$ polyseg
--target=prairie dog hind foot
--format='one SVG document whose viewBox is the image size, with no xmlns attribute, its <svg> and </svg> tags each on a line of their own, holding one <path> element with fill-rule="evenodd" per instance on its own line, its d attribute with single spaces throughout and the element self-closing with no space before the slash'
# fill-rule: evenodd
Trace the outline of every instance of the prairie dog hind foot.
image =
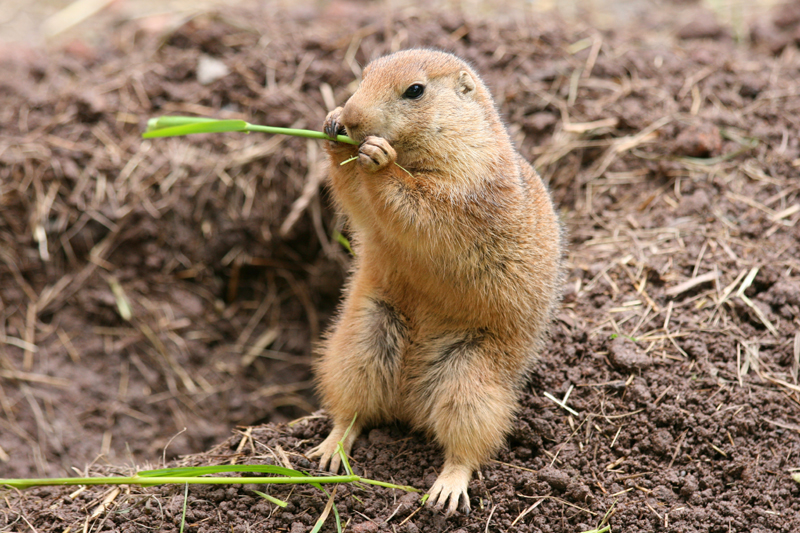
<svg viewBox="0 0 800 533">
<path fill-rule="evenodd" d="M 342 441 L 342 446 L 345 454 L 349 455 L 353 445 L 360 433 L 360 428 L 353 426 L 348 433 L 349 424 L 335 424 L 333 429 L 326 439 L 319 445 L 313 448 L 306 456 L 310 459 L 320 457 L 320 470 L 326 470 L 336 474 L 339 470 L 341 466 L 341 457 L 338 451 L 339 441 Z"/>
<path fill-rule="evenodd" d="M 446 509 L 446 515 L 451 516 L 458 508 L 465 514 L 469 514 L 470 506 L 468 494 L 468 486 L 472 471 L 470 467 L 462 465 L 446 462 L 442 471 L 432 486 L 428 493 L 430 495 L 427 503 L 439 510 Z"/>
</svg>

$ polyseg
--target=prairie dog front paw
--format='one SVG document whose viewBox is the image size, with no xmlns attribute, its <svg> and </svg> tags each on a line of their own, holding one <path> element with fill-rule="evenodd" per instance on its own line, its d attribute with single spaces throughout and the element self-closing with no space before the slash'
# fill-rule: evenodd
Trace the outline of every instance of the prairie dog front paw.
<svg viewBox="0 0 800 533">
<path fill-rule="evenodd" d="M 346 135 L 346 130 L 343 124 L 339 121 L 343 108 L 340 106 L 331 111 L 326 117 L 323 128 L 325 134 L 334 139 L 335 139 L 337 135 Z"/>
<path fill-rule="evenodd" d="M 373 136 L 369 136 L 360 144 L 358 152 L 359 162 L 369 173 L 374 173 L 384 169 L 395 161 L 397 157 L 397 153 L 387 140 L 381 137 Z"/>
</svg>

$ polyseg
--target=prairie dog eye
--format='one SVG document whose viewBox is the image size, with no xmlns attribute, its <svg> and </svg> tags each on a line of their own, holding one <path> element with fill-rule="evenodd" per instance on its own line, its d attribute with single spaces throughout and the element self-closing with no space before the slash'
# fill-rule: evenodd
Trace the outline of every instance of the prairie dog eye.
<svg viewBox="0 0 800 533">
<path fill-rule="evenodd" d="M 420 98 L 423 94 L 425 89 L 424 85 L 416 83 L 408 87 L 404 93 L 403 92 L 403 97 L 407 99 L 416 99 Z"/>
</svg>

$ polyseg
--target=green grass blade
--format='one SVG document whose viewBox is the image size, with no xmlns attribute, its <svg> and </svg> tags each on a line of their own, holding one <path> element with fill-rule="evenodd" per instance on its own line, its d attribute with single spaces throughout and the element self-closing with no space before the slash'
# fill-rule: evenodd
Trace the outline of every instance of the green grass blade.
<svg viewBox="0 0 800 533">
<path fill-rule="evenodd" d="M 343 483 L 349 483 L 361 480 L 359 476 L 354 475 L 350 476 L 324 476 L 316 477 L 312 476 L 292 477 L 199 477 L 195 476 L 187 477 L 141 477 L 137 476 L 129 477 L 62 478 L 20 479 L 0 479 L 0 486 L 4 485 L 20 489 L 38 486 L 104 485 L 134 485 L 151 486 L 165 484 L 237 484 L 309 484 L 315 487 L 320 484 Z"/>
<path fill-rule="evenodd" d="M 147 478 L 140 478 L 132 483 L 152 485 L 156 484 L 179 483 L 204 484 L 317 484 L 348 483 L 360 480 L 359 476 L 353 475 L 348 476 L 324 476 L 316 477 L 312 476 L 294 477 L 169 477 Z"/>
<path fill-rule="evenodd" d="M 330 493 L 328 501 L 323 511 L 319 517 L 310 533 L 318 533 L 324 524 L 326 520 L 329 515 L 332 508 L 336 509 L 335 508 L 334 501 L 334 497 L 336 490 L 334 489 L 333 493 Z M 338 510 L 335 514 L 335 516 L 338 516 Z M 327 495 L 328 493 L 326 490 L 325 492 Z"/>
<path fill-rule="evenodd" d="M 337 529 L 337 533 L 342 533 L 341 520 L 335 501 L 333 501 L 331 505 L 333 510 Z M 332 501 L 336 491 L 336 487 L 333 493 L 329 493 L 325 488 L 319 487 Z"/>
<path fill-rule="evenodd" d="M 284 508 L 288 505 L 286 502 L 279 499 L 257 490 L 252 490 L 252 492 L 278 506 Z"/>
<path fill-rule="evenodd" d="M 337 452 L 340 456 L 342 462 L 348 475 L 353 475 L 352 469 L 349 463 L 349 460 L 345 452 L 343 447 L 343 443 L 347 438 L 355 423 L 358 413 L 356 413 L 353 418 L 350 425 L 349 425 L 342 438 L 337 444 Z"/>
<path fill-rule="evenodd" d="M 183 533 L 185 525 L 186 512 L 187 508 L 188 498 L 188 491 L 189 487 L 188 482 L 185 486 L 184 499 L 181 520 L 179 533 Z"/>
<path fill-rule="evenodd" d="M 333 235 L 336 241 L 342 245 L 354 258 L 356 255 L 352 248 L 350 243 L 348 239 L 338 231 L 334 230 Z"/>
<path fill-rule="evenodd" d="M 310 533 L 318 533 L 320 530 L 323 524 L 324 524 L 323 515 L 320 515 L 320 516 L 314 526 Z"/>
<path fill-rule="evenodd" d="M 274 465 L 217 465 L 215 466 L 169 468 L 141 471 L 136 474 L 140 477 L 190 477 L 227 472 L 238 472 L 275 474 L 282 475 L 289 477 L 310 477 L 306 473 L 296 470 Z"/>
<path fill-rule="evenodd" d="M 214 122 L 219 120 L 217 119 L 201 117 L 179 116 L 166 116 L 149 119 L 147 125 L 147 131 L 162 129 L 192 124 Z"/>
<path fill-rule="evenodd" d="M 248 124 L 247 131 L 268 133 L 275 134 L 280 134 L 322 140 L 332 140 L 329 136 L 323 132 L 311 130 L 286 128 Z M 346 136 L 338 135 L 336 138 L 337 141 L 355 145 L 357 142 Z"/>
<path fill-rule="evenodd" d="M 580 532 L 583 533 L 606 533 L 610 531 L 611 525 L 607 525 L 601 529 L 588 530 L 586 531 Z"/>
<path fill-rule="evenodd" d="M 0 479 L 0 486 L 5 485 L 21 489 L 38 486 L 81 485 L 120 485 L 127 484 L 149 486 L 164 484 L 186 483 L 191 484 L 307 484 L 324 491 L 322 484 L 341 483 L 362 483 L 411 492 L 419 492 L 417 488 L 363 478 L 354 474 L 339 476 L 312 476 L 304 472 L 276 465 L 216 465 L 214 466 L 170 468 L 140 471 L 137 475 L 129 477 L 94 477 L 19 479 Z M 283 477 L 199 477 L 219 473 L 250 473 L 271 474 Z"/>
<path fill-rule="evenodd" d="M 240 120 L 214 120 L 169 127 L 150 130 L 143 133 L 142 138 L 150 138 L 169 137 L 203 133 L 213 133 L 239 131 L 247 131 L 248 123 Z"/>
<path fill-rule="evenodd" d="M 221 120 L 202 117 L 170 116 L 172 117 L 159 117 L 148 120 L 147 130 L 142 134 L 142 138 L 154 138 L 179 136 L 202 133 L 213 133 L 237 131 L 269 133 L 303 137 L 321 140 L 332 140 L 323 132 L 311 130 L 255 125 L 239 120 Z M 348 137 L 343 135 L 337 135 L 336 141 L 354 145 L 359 143 Z"/>
<path fill-rule="evenodd" d="M 333 505 L 333 510 L 336 523 L 337 531 L 337 533 L 342 533 L 341 517 L 340 517 L 337 506 L 336 507 L 335 501 Z"/>
<path fill-rule="evenodd" d="M 386 488 L 402 490 L 408 492 L 420 492 L 420 490 L 414 487 L 410 486 L 406 486 L 400 485 L 374 480 L 359 477 L 357 481 L 362 483 L 379 486 Z"/>
</svg>

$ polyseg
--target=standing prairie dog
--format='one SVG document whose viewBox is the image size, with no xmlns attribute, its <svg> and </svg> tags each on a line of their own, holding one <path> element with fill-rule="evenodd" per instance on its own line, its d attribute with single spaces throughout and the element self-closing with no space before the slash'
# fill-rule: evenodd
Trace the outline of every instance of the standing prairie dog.
<svg viewBox="0 0 800 533">
<path fill-rule="evenodd" d="M 327 116 L 324 129 L 329 136 L 346 133 L 360 145 L 326 142 L 330 163 L 330 184 L 335 204 L 347 216 L 356 255 L 339 315 L 326 338 L 315 370 L 319 393 L 335 427 L 325 441 L 310 453 L 321 458 L 321 467 L 337 472 L 341 464 L 336 449 L 355 416 L 355 422 L 343 443 L 347 454 L 362 428 L 397 418 L 424 432 L 442 446 L 445 454 L 443 469 L 430 490 L 430 503 L 452 514 L 461 503 L 462 510 L 469 511 L 467 488 L 472 472 L 496 453 L 511 428 L 520 389 L 543 344 L 551 315 L 560 293 L 561 229 L 548 192 L 537 173 L 516 151 L 486 86 L 470 66 L 453 54 L 418 49 L 398 52 L 373 61 L 363 70 L 363 81 L 350 99 Z"/>
</svg>

